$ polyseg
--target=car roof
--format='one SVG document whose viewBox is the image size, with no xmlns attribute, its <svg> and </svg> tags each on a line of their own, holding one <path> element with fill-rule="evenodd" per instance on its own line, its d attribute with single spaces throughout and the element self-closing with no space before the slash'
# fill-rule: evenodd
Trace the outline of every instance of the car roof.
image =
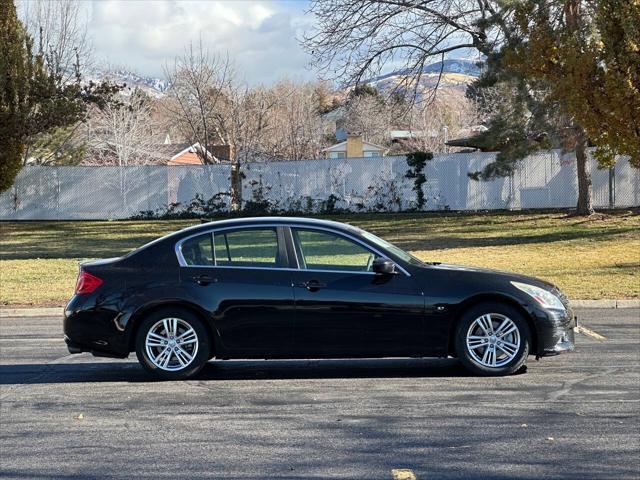
<svg viewBox="0 0 640 480">
<path fill-rule="evenodd" d="M 166 242 L 175 242 L 185 237 L 218 228 L 239 227 L 255 225 L 288 225 L 313 226 L 331 228 L 345 230 L 353 234 L 360 234 L 361 230 L 359 228 L 349 224 L 335 221 L 312 218 L 298 217 L 248 217 L 220 220 L 203 223 L 190 226 L 156 239 L 130 252 L 124 256 L 129 256 L 140 253 L 148 248 Z"/>
<path fill-rule="evenodd" d="M 288 225 L 292 224 L 304 226 L 314 226 L 332 228 L 346 230 L 359 233 L 360 229 L 350 224 L 334 221 L 315 218 L 279 216 L 280 217 L 267 216 L 265 217 L 249 217 L 212 221 L 188 227 L 180 231 L 180 233 L 191 232 L 195 233 L 200 230 L 207 230 L 216 228 L 237 227 L 252 225 L 277 224 L 283 224 Z"/>
</svg>

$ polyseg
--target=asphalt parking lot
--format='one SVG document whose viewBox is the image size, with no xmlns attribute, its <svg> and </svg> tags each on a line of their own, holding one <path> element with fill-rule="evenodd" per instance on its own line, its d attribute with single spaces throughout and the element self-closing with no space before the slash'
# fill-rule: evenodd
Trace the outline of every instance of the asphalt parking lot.
<svg viewBox="0 0 640 480">
<path fill-rule="evenodd" d="M 469 377 L 455 360 L 244 361 L 210 362 L 197 380 L 185 382 L 151 382 L 132 357 L 126 360 L 97 359 L 87 354 L 69 356 L 61 338 L 60 318 L 0 318 L 0 408 L 1 434 L 0 478 L 128 478 L 338 478 L 371 479 L 410 478 L 425 479 L 459 478 L 528 479 L 555 478 L 640 478 L 640 310 L 578 310 L 581 322 L 606 338 L 602 341 L 579 333 L 577 352 L 537 362 L 531 357 L 527 372 L 502 379 Z"/>
</svg>

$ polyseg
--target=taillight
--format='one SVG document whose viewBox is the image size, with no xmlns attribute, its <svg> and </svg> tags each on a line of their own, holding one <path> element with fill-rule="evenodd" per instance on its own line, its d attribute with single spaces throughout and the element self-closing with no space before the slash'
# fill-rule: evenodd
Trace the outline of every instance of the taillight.
<svg viewBox="0 0 640 480">
<path fill-rule="evenodd" d="M 76 294 L 84 294 L 91 293 L 97 289 L 103 282 L 103 280 L 85 271 L 81 270 L 78 277 L 76 286 L 75 291 Z"/>
</svg>

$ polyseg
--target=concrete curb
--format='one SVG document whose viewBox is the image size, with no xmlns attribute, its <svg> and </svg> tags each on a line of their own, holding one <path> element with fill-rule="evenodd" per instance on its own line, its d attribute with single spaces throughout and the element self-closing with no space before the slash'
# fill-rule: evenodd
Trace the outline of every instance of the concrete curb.
<svg viewBox="0 0 640 480">
<path fill-rule="evenodd" d="M 64 307 L 55 307 L 53 308 L 0 308 L 0 318 L 17 317 L 32 317 L 55 316 L 63 316 L 64 311 Z"/>
<path fill-rule="evenodd" d="M 611 309 L 621 309 L 640 308 L 640 299 L 624 299 L 610 300 L 607 299 L 603 300 L 571 300 L 571 306 L 577 308 Z"/>
<path fill-rule="evenodd" d="M 603 300 L 571 300 L 572 307 L 579 308 L 606 309 L 621 309 L 640 308 L 640 299 L 607 299 Z M 0 318 L 34 317 L 59 316 L 63 316 L 63 307 L 55 307 L 53 308 L 0 308 Z"/>
</svg>

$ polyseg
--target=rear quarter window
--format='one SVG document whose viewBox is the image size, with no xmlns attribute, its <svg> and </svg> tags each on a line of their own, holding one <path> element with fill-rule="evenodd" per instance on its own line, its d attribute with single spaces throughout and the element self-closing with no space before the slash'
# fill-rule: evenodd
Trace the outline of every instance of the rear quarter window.
<svg viewBox="0 0 640 480">
<path fill-rule="evenodd" d="M 207 233 L 188 239 L 181 244 L 181 253 L 187 266 L 214 266 L 215 262 L 214 261 L 212 237 L 211 233 Z"/>
</svg>

